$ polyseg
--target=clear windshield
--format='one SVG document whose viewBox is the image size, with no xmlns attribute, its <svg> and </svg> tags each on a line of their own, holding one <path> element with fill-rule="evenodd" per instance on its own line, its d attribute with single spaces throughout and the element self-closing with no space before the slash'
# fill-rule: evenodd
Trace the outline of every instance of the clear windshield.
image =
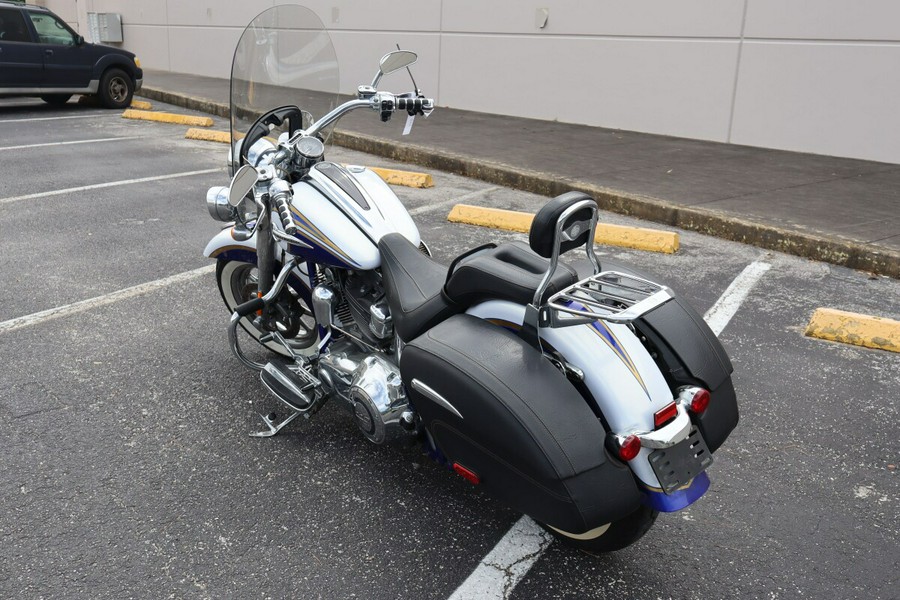
<svg viewBox="0 0 900 600">
<path fill-rule="evenodd" d="M 238 161 L 241 140 L 260 115 L 279 107 L 293 105 L 319 119 L 338 104 L 339 70 L 336 54 L 330 36 L 318 16 L 307 8 L 295 5 L 283 5 L 271 8 L 258 15 L 245 29 L 236 47 L 231 72 L 231 103 L 232 168 L 236 170 L 240 165 Z M 275 127 L 268 136 L 269 141 L 275 141 L 284 129 Z M 304 121 L 302 127 L 308 127 L 309 123 Z"/>
</svg>

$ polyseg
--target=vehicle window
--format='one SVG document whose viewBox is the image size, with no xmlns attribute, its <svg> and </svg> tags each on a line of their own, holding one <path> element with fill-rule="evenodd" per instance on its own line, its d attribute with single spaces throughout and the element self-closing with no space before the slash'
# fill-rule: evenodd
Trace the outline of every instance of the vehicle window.
<svg viewBox="0 0 900 600">
<path fill-rule="evenodd" d="M 45 13 L 28 12 L 29 17 L 34 25 L 38 35 L 40 43 L 63 45 L 75 45 L 75 38 L 62 22 L 58 20 L 55 16 Z"/>
<path fill-rule="evenodd" d="M 32 42 L 31 37 L 26 28 L 26 24 L 21 12 L 17 9 L 0 8 L 0 42 Z"/>
</svg>

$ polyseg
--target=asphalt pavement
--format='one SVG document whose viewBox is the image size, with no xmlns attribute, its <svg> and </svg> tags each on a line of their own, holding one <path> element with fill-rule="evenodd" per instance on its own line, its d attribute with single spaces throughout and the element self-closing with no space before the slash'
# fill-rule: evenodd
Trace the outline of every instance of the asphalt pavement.
<svg viewBox="0 0 900 600">
<path fill-rule="evenodd" d="M 271 440 L 246 435 L 262 425 L 256 414 L 276 407 L 255 375 L 240 366 L 226 347 L 227 315 L 210 272 L 172 282 L 165 278 L 209 265 L 201 250 L 220 227 L 205 211 L 205 190 L 226 183 L 225 146 L 183 139 L 185 127 L 120 119 L 119 113 L 73 105 L 58 110 L 33 101 L 0 101 L 0 232 L 2 236 L 0 307 L 0 598 L 448 598 L 520 517 L 410 447 L 374 446 L 358 433 L 349 415 L 335 403 Z M 663 276 L 703 313 L 710 308 L 748 264 L 761 260 L 771 265 L 720 336 L 734 363 L 742 422 L 716 456 L 708 495 L 685 511 L 661 516 L 646 537 L 626 550 L 598 558 L 552 544 L 508 596 L 512 598 L 896 598 L 898 588 L 898 405 L 900 355 L 811 339 L 801 333 L 813 310 L 821 305 L 886 316 L 900 314 L 900 281 L 681 230 L 680 250 L 670 256 L 601 246 L 601 254 Z M 458 199 L 486 206 L 536 211 L 547 198 L 433 170 L 434 189 L 395 188 L 439 260 L 446 262 L 476 244 L 525 236 L 446 222 L 447 211 Z M 397 167 L 384 159 L 335 147 L 328 156 L 343 163 Z M 626 216 L 603 212 L 605 223 L 649 225 Z M 3 324 L 37 312 L 44 316 L 6 331 Z M 93 298 L 108 298 L 55 315 L 47 312 Z M 151 286 L 137 295 L 109 296 L 141 283 Z"/>
</svg>

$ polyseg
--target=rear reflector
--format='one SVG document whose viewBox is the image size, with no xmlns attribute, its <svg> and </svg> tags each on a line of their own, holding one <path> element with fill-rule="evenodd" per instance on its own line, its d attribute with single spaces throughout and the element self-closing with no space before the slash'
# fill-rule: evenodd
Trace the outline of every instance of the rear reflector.
<svg viewBox="0 0 900 600">
<path fill-rule="evenodd" d="M 458 463 L 453 463 L 453 470 L 458 474 L 474 485 L 480 484 L 480 479 L 478 475 L 472 471 L 466 468 Z"/>
<path fill-rule="evenodd" d="M 677 406 L 675 402 L 673 402 L 668 405 L 654 414 L 654 427 L 659 428 L 673 419 L 677 416 Z"/>
</svg>

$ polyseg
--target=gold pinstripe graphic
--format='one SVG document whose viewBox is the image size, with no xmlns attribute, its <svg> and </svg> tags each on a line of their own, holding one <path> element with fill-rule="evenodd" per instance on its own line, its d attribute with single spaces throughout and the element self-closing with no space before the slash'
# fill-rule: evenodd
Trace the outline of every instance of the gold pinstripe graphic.
<svg viewBox="0 0 900 600">
<path fill-rule="evenodd" d="M 295 208 L 291 206 L 291 211 L 298 225 L 309 240 L 324 246 L 343 259 L 349 264 L 354 265 L 358 264 L 351 257 L 344 252 L 332 241 L 324 234 L 306 217 Z"/>
<path fill-rule="evenodd" d="M 595 334 L 603 340 L 606 344 L 625 364 L 634 376 L 649 397 L 649 392 L 638 370 L 622 344 L 610 328 L 601 319 L 594 322 L 601 327 L 615 340 L 616 347 L 595 327 L 591 324 L 586 325 Z"/>
</svg>

